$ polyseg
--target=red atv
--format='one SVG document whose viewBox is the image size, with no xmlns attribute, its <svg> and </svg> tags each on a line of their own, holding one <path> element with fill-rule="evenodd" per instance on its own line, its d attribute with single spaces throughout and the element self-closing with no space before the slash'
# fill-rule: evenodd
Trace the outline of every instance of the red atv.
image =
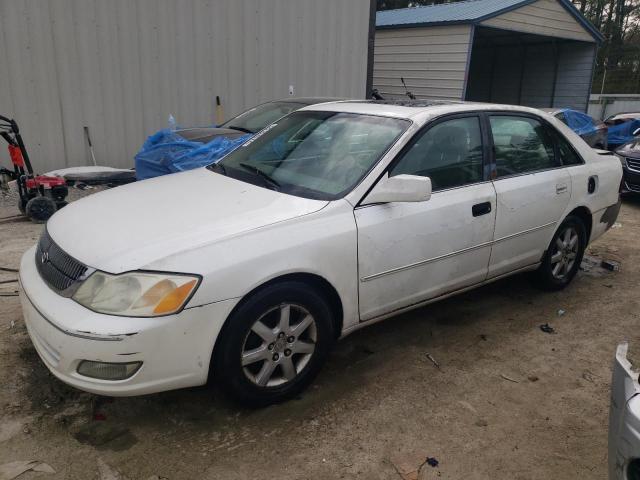
<svg viewBox="0 0 640 480">
<path fill-rule="evenodd" d="M 0 175 L 16 181 L 19 195 L 19 208 L 21 212 L 33 221 L 40 223 L 45 222 L 59 209 L 68 204 L 65 200 L 68 194 L 68 188 L 63 178 L 43 175 L 34 175 L 32 167 L 23 141 L 17 123 L 13 120 L 0 115 L 0 136 L 7 141 L 9 154 L 14 170 L 0 168 Z"/>
</svg>

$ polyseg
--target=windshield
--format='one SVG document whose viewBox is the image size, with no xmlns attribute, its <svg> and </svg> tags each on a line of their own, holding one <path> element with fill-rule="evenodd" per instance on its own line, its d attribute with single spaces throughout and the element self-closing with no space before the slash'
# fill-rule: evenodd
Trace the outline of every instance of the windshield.
<svg viewBox="0 0 640 480">
<path fill-rule="evenodd" d="M 406 120 L 358 114 L 312 111 L 300 111 L 287 116 L 227 155 L 220 162 L 208 167 L 212 170 L 238 179 L 297 196 L 327 200 L 339 199 L 351 190 L 377 162 L 386 151 L 406 129 L 410 123 Z"/>
<path fill-rule="evenodd" d="M 250 133 L 256 133 L 277 120 L 290 113 L 306 106 L 306 104 L 294 102 L 269 102 L 257 106 L 249 110 L 244 112 L 221 125 L 222 127 L 238 129 Z"/>
</svg>

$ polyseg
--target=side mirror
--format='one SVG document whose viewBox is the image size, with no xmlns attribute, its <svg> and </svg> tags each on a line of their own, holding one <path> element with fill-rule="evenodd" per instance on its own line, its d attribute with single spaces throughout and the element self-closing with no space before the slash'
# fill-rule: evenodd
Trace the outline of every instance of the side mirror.
<svg viewBox="0 0 640 480">
<path fill-rule="evenodd" d="M 361 205 L 366 205 L 378 203 L 403 202 L 420 202 L 429 200 L 431 196 L 432 185 L 430 178 L 421 176 L 403 174 L 390 177 L 387 172 L 374 187 L 365 198 Z"/>
</svg>

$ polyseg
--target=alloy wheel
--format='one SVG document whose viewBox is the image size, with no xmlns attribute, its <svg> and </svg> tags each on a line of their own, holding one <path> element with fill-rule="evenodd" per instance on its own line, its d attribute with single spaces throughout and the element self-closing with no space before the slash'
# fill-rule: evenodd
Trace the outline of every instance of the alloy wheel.
<svg viewBox="0 0 640 480">
<path fill-rule="evenodd" d="M 260 316 L 253 324 L 244 341 L 241 356 L 241 363 L 246 377 L 253 383 L 261 387 L 271 387 L 280 385 L 294 380 L 309 362 L 315 351 L 317 338 L 317 326 L 314 317 L 302 306 L 290 303 L 283 303 L 270 309 Z"/>
<path fill-rule="evenodd" d="M 559 234 L 553 246 L 553 251 L 550 259 L 552 275 L 559 280 L 564 280 L 572 269 L 575 263 L 579 248 L 579 235 L 576 229 L 572 226 L 567 226 L 565 230 Z"/>
</svg>

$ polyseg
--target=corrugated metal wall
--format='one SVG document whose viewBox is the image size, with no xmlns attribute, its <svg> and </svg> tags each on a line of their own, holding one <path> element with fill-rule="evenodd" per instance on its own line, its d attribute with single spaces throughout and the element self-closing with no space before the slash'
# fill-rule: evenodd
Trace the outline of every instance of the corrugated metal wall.
<svg viewBox="0 0 640 480">
<path fill-rule="evenodd" d="M 227 118 L 260 102 L 288 96 L 289 85 L 295 86 L 295 96 L 332 96 L 361 97 L 365 96 L 370 0 L 0 0 L 0 113 L 18 119 L 34 163 L 40 172 L 61 167 L 91 163 L 82 127 L 89 126 L 99 164 L 126 167 L 132 166 L 134 155 L 149 134 L 165 126 L 170 112 L 182 125 L 201 125 L 214 123 L 216 94 L 221 97 Z M 0 164 L 8 164 L 8 158 L 0 152 Z"/>
<path fill-rule="evenodd" d="M 419 98 L 440 99 L 461 99 L 463 95 L 465 75 L 470 42 L 471 26 L 467 25 L 454 26 L 377 30 L 375 38 L 373 83 L 373 87 L 378 89 L 383 96 L 390 98 L 406 96 L 400 78 L 403 76 L 409 90 Z"/>
<path fill-rule="evenodd" d="M 578 110 L 587 111 L 596 51 L 596 45 L 577 42 L 570 42 L 559 46 L 559 64 L 555 95 L 554 106 L 563 107 L 571 107 Z"/>
<path fill-rule="evenodd" d="M 475 101 L 517 104 L 540 108 L 556 106 L 561 107 L 569 107 L 586 112 L 595 51 L 595 44 L 565 40 L 561 40 L 554 46 L 549 39 L 547 43 L 513 46 L 509 45 L 473 48 L 466 99 Z"/>
<path fill-rule="evenodd" d="M 503 29 L 585 41 L 594 42 L 593 38 L 567 11 L 557 0 L 539 0 L 533 3 L 484 21 L 480 24 Z"/>
</svg>

